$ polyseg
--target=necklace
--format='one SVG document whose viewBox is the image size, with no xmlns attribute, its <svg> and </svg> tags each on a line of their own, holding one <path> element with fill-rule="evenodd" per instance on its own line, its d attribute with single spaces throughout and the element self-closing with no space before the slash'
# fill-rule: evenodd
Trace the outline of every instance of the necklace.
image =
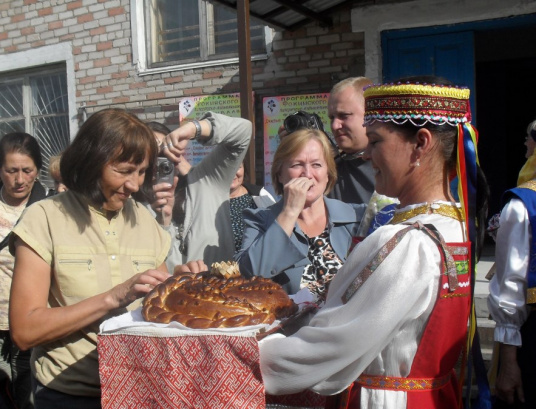
<svg viewBox="0 0 536 409">
<path fill-rule="evenodd" d="M 451 204 L 433 202 L 431 203 L 426 203 L 422 205 L 406 211 L 395 213 L 389 224 L 395 224 L 403 222 L 416 216 L 422 214 L 437 214 L 452 218 L 459 221 L 464 221 L 464 216 L 461 209 Z"/>
</svg>

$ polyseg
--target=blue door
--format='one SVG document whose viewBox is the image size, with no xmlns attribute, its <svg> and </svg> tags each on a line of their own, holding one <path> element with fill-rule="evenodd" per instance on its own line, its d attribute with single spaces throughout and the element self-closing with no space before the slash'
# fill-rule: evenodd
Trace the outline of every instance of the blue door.
<svg viewBox="0 0 536 409">
<path fill-rule="evenodd" d="M 516 186 L 518 173 L 525 161 L 525 148 L 523 144 L 527 124 L 535 118 L 534 104 L 525 102 L 529 96 L 536 95 L 536 78 L 533 74 L 536 66 L 536 53 L 532 44 L 536 44 L 536 13 L 525 15 L 455 24 L 407 29 L 390 30 L 382 32 L 383 82 L 391 81 L 401 76 L 418 75 L 439 75 L 461 85 L 468 85 L 471 90 L 471 107 L 473 115 L 473 123 L 479 131 L 479 149 L 480 163 L 487 177 L 491 191 L 489 217 L 502 209 L 501 197 L 504 191 Z"/>
<path fill-rule="evenodd" d="M 401 77 L 420 75 L 434 75 L 443 77 L 456 84 L 466 86 L 471 89 L 471 111 L 475 114 L 475 89 L 474 72 L 473 31 L 466 31 L 450 33 L 436 33 L 437 30 L 429 29 L 425 32 L 421 29 L 414 30 L 402 30 L 387 32 L 382 35 L 383 57 L 383 81 L 388 82 Z M 473 115 L 473 123 L 477 122 Z"/>
</svg>

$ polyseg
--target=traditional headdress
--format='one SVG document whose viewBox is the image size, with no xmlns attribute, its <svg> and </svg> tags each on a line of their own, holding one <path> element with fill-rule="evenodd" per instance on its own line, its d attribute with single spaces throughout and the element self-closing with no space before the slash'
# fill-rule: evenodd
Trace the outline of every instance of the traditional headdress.
<svg viewBox="0 0 536 409">
<path fill-rule="evenodd" d="M 445 85 L 410 83 L 391 83 L 380 85 L 372 85 L 364 89 L 365 107 L 364 125 L 369 125 L 377 121 L 384 122 L 391 122 L 398 125 L 402 125 L 409 122 L 415 126 L 424 126 L 429 123 L 436 125 L 449 125 L 458 127 L 458 150 L 457 173 L 460 183 L 458 183 L 458 194 L 466 216 L 467 231 L 471 233 L 470 223 L 475 219 L 469 216 L 472 209 L 472 216 L 475 216 L 476 194 L 476 171 L 478 163 L 477 144 L 478 133 L 470 123 L 471 117 L 469 98 L 470 90 L 464 87 Z M 472 230 L 476 234 L 474 225 Z M 476 237 L 470 237 L 471 241 Z"/>
<path fill-rule="evenodd" d="M 386 122 L 402 125 L 408 122 L 418 127 L 428 124 L 456 126 L 458 130 L 458 146 L 457 175 L 459 179 L 458 188 L 459 197 L 464 210 L 467 227 L 472 242 L 476 235 L 474 223 L 474 217 L 476 213 L 476 187 L 478 158 L 477 151 L 477 142 L 478 134 L 475 128 L 470 124 L 471 116 L 469 99 L 470 89 L 463 87 L 444 85 L 412 83 L 392 83 L 366 87 L 364 91 L 365 105 L 365 125 L 369 125 L 377 121 Z"/>
<path fill-rule="evenodd" d="M 369 124 L 375 121 L 392 122 L 400 125 L 409 122 L 417 126 L 422 126 L 429 122 L 438 125 L 448 124 L 453 126 L 471 121 L 469 102 L 470 89 L 440 85 L 414 84 L 404 84 L 395 84 L 373 85 L 366 88 L 364 92 L 366 110 L 365 115 L 365 124 Z"/>
<path fill-rule="evenodd" d="M 472 244 L 471 255 L 472 301 L 474 293 L 475 273 L 476 213 L 477 168 L 478 163 L 477 144 L 478 134 L 475 128 L 470 124 L 471 118 L 469 97 L 471 92 L 468 88 L 448 85 L 439 85 L 414 82 L 400 83 L 367 86 L 364 91 L 365 105 L 365 125 L 370 125 L 377 121 L 384 122 L 389 122 L 399 125 L 410 123 L 418 127 L 430 124 L 442 126 L 452 126 L 457 128 L 457 159 L 458 193 L 464 214 L 467 231 Z M 467 347 L 473 358 L 482 399 L 487 400 L 489 396 L 489 390 L 476 330 L 476 317 L 473 303 L 471 307 L 471 321 Z M 471 378 L 471 367 L 469 367 L 468 382 Z"/>
</svg>

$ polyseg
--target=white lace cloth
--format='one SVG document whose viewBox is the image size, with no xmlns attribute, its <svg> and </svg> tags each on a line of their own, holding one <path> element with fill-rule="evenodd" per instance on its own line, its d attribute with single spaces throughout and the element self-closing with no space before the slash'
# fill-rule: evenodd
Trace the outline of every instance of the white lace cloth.
<svg viewBox="0 0 536 409">
<path fill-rule="evenodd" d="M 193 329 L 187 327 L 177 322 L 172 321 L 168 324 L 155 323 L 145 321 L 141 314 L 141 307 L 135 310 L 106 320 L 100 325 L 99 335 L 111 335 L 119 333 L 123 334 L 159 336 L 164 337 L 180 336 L 185 335 L 198 335 L 200 336 L 214 334 L 219 334 L 241 336 L 255 336 L 260 329 L 268 329 L 271 327 L 265 324 L 253 326 L 248 326 L 236 328 Z"/>
</svg>

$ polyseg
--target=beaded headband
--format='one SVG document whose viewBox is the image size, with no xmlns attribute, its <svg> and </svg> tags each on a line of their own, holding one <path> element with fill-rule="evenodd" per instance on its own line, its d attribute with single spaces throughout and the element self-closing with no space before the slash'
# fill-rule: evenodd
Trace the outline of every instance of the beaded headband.
<svg viewBox="0 0 536 409">
<path fill-rule="evenodd" d="M 376 121 L 387 122 L 392 122 L 399 125 L 409 122 L 416 126 L 422 126 L 428 123 L 439 125 L 447 124 L 455 126 L 461 123 L 470 122 L 471 118 L 469 101 L 470 89 L 452 86 L 420 84 L 399 83 L 397 84 L 372 85 L 364 89 L 365 107 L 365 125 L 370 125 Z"/>
</svg>

